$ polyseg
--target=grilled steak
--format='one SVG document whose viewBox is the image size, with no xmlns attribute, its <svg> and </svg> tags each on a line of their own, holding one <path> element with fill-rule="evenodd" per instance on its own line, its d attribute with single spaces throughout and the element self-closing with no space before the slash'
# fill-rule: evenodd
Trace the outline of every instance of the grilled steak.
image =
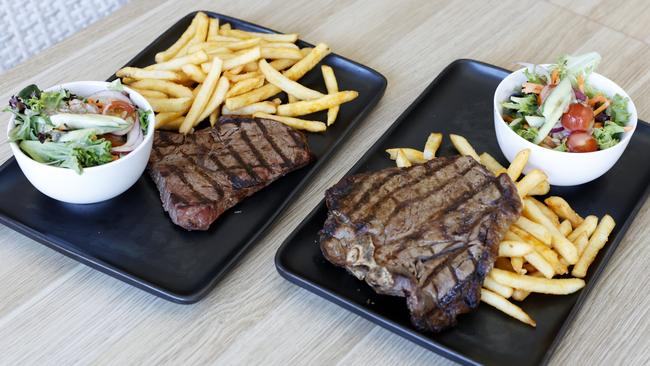
<svg viewBox="0 0 650 366">
<path fill-rule="evenodd" d="M 164 210 L 168 212 L 174 223 L 188 230 L 207 230 L 211 223 L 225 211 L 280 177 L 309 163 L 312 159 L 305 137 L 302 133 L 276 121 L 264 119 L 255 119 L 238 116 L 225 116 L 220 118 L 216 126 L 187 135 L 163 131 L 156 131 L 153 148 L 148 167 L 149 172 L 159 190 Z"/>
<path fill-rule="evenodd" d="M 479 305 L 480 289 L 486 275 L 492 268 L 496 257 L 498 244 L 509 227 L 520 215 L 521 203 L 513 183 L 505 173 L 497 178 L 471 157 L 440 157 L 423 164 L 405 168 L 390 168 L 375 172 L 346 177 L 325 193 L 329 214 L 320 236 L 320 246 L 325 257 L 334 264 L 345 268 L 356 277 L 366 281 L 377 293 L 406 297 L 412 321 L 417 327 L 425 330 L 440 331 L 455 324 L 457 315 L 471 311 Z"/>
</svg>

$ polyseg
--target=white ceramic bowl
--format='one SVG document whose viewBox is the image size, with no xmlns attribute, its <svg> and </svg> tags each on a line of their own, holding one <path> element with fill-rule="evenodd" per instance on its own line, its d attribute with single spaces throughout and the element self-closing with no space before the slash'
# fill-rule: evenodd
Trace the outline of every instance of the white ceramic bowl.
<svg viewBox="0 0 650 366">
<path fill-rule="evenodd" d="M 506 77 L 498 86 L 494 95 L 494 122 L 498 143 L 503 153 L 509 161 L 512 161 L 517 153 L 522 150 L 528 148 L 531 152 L 525 172 L 535 168 L 542 169 L 548 176 L 550 185 L 571 186 L 589 182 L 599 177 L 608 171 L 619 159 L 627 146 L 636 128 L 637 122 L 637 112 L 634 104 L 628 94 L 614 82 L 599 74 L 593 72 L 588 79 L 588 83 L 609 96 L 617 94 L 628 98 L 628 110 L 630 114 L 628 125 L 634 127 L 629 131 L 624 133 L 619 143 L 608 149 L 585 153 L 579 153 L 561 152 L 545 148 L 534 144 L 517 135 L 503 120 L 501 103 L 509 98 L 513 93 L 519 89 L 526 79 L 523 68 Z"/>
<path fill-rule="evenodd" d="M 95 203 L 112 198 L 122 193 L 132 186 L 142 174 L 146 166 L 151 152 L 155 125 L 154 116 L 152 112 L 149 118 L 148 129 L 143 141 L 137 148 L 125 156 L 115 161 L 99 166 L 84 168 L 82 174 L 78 174 L 72 169 L 50 166 L 33 160 L 22 151 L 15 142 L 9 144 L 20 168 L 34 187 L 44 194 L 59 201 L 78 204 L 84 204 Z M 80 96 L 88 96 L 94 93 L 108 88 L 109 83 L 97 81 L 80 81 L 57 85 L 46 90 L 67 89 Z M 134 104 L 145 110 L 153 110 L 146 99 L 136 92 L 126 87 L 125 88 Z M 14 127 L 14 117 L 9 121 L 8 132 Z"/>
</svg>

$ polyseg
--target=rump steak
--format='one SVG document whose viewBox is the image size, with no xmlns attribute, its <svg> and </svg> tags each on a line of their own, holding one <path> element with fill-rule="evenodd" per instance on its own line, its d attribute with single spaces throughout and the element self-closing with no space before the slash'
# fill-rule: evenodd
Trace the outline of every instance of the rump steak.
<svg viewBox="0 0 650 366">
<path fill-rule="evenodd" d="M 266 119 L 255 119 L 239 116 L 222 116 L 214 128 L 207 128 L 188 135 L 156 130 L 148 170 L 159 190 L 164 210 L 168 212 L 174 223 L 188 230 L 207 230 L 211 223 L 227 210 L 280 177 L 309 163 L 312 159 L 304 134 L 279 122 Z"/>
<path fill-rule="evenodd" d="M 375 172 L 346 177 L 326 192 L 326 202 L 329 210 L 328 217 L 320 234 L 320 244 L 323 254 L 331 263 L 345 268 L 356 277 L 366 281 L 377 293 L 406 297 L 413 324 L 423 330 L 440 331 L 455 324 L 457 315 L 476 309 L 480 301 L 480 289 L 496 258 L 498 245 L 510 225 L 519 217 L 522 205 L 515 186 L 506 174 L 496 177 L 469 156 L 458 157 L 440 157 L 423 164 L 405 168 L 390 168 Z"/>
</svg>

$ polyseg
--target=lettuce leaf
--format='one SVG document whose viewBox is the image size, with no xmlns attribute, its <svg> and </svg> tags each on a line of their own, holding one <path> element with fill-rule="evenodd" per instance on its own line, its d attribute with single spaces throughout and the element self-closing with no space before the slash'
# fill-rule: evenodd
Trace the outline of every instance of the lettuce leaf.
<svg viewBox="0 0 650 366">
<path fill-rule="evenodd" d="M 610 117 L 611 121 L 615 123 L 620 126 L 624 126 L 628 123 L 630 118 L 630 114 L 628 110 L 628 98 L 623 97 L 619 94 L 615 94 L 611 99 L 611 105 L 607 108 L 606 113 Z"/>
<path fill-rule="evenodd" d="M 26 140 L 22 141 L 19 145 L 21 149 L 35 161 L 51 165 L 72 169 L 81 175 L 83 167 L 89 167 L 103 164 L 112 161 L 112 156 L 110 152 L 111 143 L 105 139 L 93 140 L 89 139 L 83 142 L 55 142 L 47 141 L 42 143 L 38 141 Z"/>
<path fill-rule="evenodd" d="M 506 110 L 510 110 L 510 114 L 514 114 L 519 117 L 523 117 L 527 115 L 538 115 L 538 107 L 536 95 L 530 94 L 522 97 L 511 96 L 509 101 L 503 102 L 502 105 Z"/>
<path fill-rule="evenodd" d="M 595 139 L 596 139 L 600 149 L 603 150 L 611 147 L 617 144 L 620 140 L 619 141 L 620 134 L 624 132 L 624 128 L 615 123 L 607 121 L 604 127 L 600 128 L 595 128 L 593 131 L 593 135 Z"/>
</svg>

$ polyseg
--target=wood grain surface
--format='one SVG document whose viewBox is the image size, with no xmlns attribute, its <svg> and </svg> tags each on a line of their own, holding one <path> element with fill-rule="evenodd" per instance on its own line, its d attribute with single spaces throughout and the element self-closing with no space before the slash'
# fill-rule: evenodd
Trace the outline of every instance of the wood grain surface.
<svg viewBox="0 0 650 366">
<path fill-rule="evenodd" d="M 298 32 L 304 40 L 327 42 L 336 52 L 378 70 L 388 78 L 388 88 L 382 102 L 276 222 L 270 231 L 206 299 L 196 305 L 184 306 L 165 302 L 65 257 L 5 227 L 0 228 L 0 365 L 54 364 L 59 365 L 82 364 L 156 364 L 387 365 L 442 365 L 450 362 L 279 278 L 272 261 L 278 246 L 319 201 L 324 190 L 339 179 L 446 65 L 458 58 L 471 58 L 513 69 L 515 61 L 546 62 L 561 54 L 597 50 L 604 58 L 599 71 L 621 85 L 634 99 L 641 119 L 650 121 L 650 9 L 647 1 L 528 1 L 412 1 L 374 0 L 356 1 L 260 0 L 171 2 L 134 0 L 120 11 L 0 76 L 0 102 L 31 82 L 45 87 L 65 81 L 104 80 L 182 16 L 196 9 L 216 11 L 286 32 Z M 650 292 L 646 291 L 650 273 L 646 268 L 650 258 L 650 206 L 646 203 L 550 363 L 555 364 L 650 364 Z M 0 136 L 0 162 L 11 157 L 4 132 Z M 2 116 L 0 129 L 5 132 L 8 114 Z"/>
</svg>

